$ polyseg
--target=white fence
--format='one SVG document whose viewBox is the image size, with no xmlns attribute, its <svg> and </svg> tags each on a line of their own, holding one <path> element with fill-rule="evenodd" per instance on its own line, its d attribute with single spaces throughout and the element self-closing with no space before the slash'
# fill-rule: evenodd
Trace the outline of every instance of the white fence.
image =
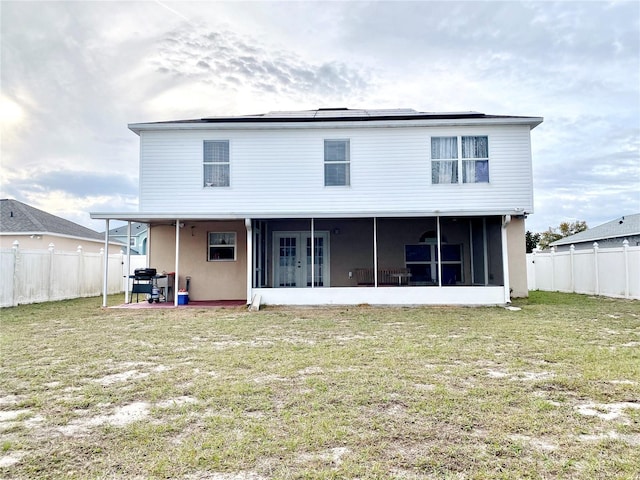
<svg viewBox="0 0 640 480">
<path fill-rule="evenodd" d="M 527 277 L 529 290 L 538 290 L 568 292 L 623 298 L 640 299 L 640 246 L 629 247 L 626 240 L 623 247 L 613 248 L 601 248 L 595 243 L 593 249 L 575 250 L 572 245 L 569 251 L 557 252 L 552 248 L 550 252 L 535 252 L 527 255 Z"/>
<path fill-rule="evenodd" d="M 83 252 L 80 246 L 76 252 L 56 251 L 53 245 L 49 245 L 49 250 L 22 250 L 16 244 L 12 249 L 0 249 L 0 307 L 101 295 L 103 290 L 104 254 Z M 126 256 L 120 253 L 109 255 L 108 294 L 123 292 L 126 284 L 123 280 L 125 269 Z M 135 259 L 132 255 L 131 270 L 138 267 L 138 263 L 146 263 L 146 259 Z"/>
</svg>

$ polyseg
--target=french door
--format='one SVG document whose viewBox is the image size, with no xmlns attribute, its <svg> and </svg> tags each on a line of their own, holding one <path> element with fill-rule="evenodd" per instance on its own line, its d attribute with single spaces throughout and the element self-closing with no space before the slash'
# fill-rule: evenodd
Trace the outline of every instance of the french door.
<svg viewBox="0 0 640 480">
<path fill-rule="evenodd" d="M 273 232 L 274 262 L 274 287 L 312 287 L 312 273 L 314 277 L 313 286 L 320 287 L 329 286 L 329 248 L 329 232 L 315 232 L 314 237 L 315 248 L 312 253 L 310 232 Z M 314 268 L 312 268 L 312 257 L 314 261 Z"/>
</svg>

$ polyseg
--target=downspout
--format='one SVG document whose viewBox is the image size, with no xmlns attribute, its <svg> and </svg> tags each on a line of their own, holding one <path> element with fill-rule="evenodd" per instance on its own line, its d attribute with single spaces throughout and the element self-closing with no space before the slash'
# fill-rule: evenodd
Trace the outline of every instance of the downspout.
<svg viewBox="0 0 640 480">
<path fill-rule="evenodd" d="M 175 249 L 175 274 L 174 297 L 174 306 L 176 307 L 178 306 L 179 278 L 179 257 L 180 235 L 180 220 L 176 218 L 176 226 Z"/>
<path fill-rule="evenodd" d="M 504 295 L 504 303 L 507 304 L 511 302 L 510 295 L 509 268 L 508 263 L 509 257 L 508 257 L 507 234 L 507 227 L 511 221 L 511 215 L 506 214 L 503 218 L 501 232 L 502 254 L 503 271 Z"/>
<path fill-rule="evenodd" d="M 106 219 L 104 251 L 104 255 L 103 280 L 103 307 L 107 308 L 108 277 L 108 263 L 109 227 L 109 219 Z"/>
<path fill-rule="evenodd" d="M 251 304 L 252 300 L 252 289 L 253 281 L 252 283 L 253 273 L 253 239 L 252 220 L 249 218 L 245 218 L 245 225 L 247 233 L 246 236 L 246 269 L 247 267 L 246 273 L 247 277 L 246 282 L 246 293 L 247 305 Z"/>
</svg>

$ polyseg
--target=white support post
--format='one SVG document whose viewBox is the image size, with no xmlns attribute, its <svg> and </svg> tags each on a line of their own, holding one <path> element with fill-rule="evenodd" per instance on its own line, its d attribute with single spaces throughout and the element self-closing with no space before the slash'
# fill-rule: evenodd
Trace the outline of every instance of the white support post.
<svg viewBox="0 0 640 480">
<path fill-rule="evenodd" d="M 179 257 L 180 235 L 180 220 L 176 219 L 175 247 L 175 275 L 174 298 L 174 306 L 176 307 L 178 306 L 179 278 Z"/>
<path fill-rule="evenodd" d="M 105 234 L 103 260 L 104 264 L 103 271 L 103 307 L 106 308 L 107 306 L 108 282 L 108 261 L 109 227 L 109 219 L 105 219 Z"/>
<path fill-rule="evenodd" d="M 595 275 L 595 295 L 599 295 L 600 291 L 599 282 L 599 268 L 598 253 L 599 247 L 597 242 L 593 242 L 594 253 L 594 257 Z"/>
<path fill-rule="evenodd" d="M 536 255 L 538 251 L 538 248 L 534 248 L 532 251 L 532 260 L 533 268 L 532 266 L 533 273 L 532 277 L 533 281 L 532 285 L 529 286 L 530 290 L 537 290 L 537 270 Z"/>
<path fill-rule="evenodd" d="M 313 289 L 315 285 L 315 229 L 314 218 L 311 218 L 311 241 L 310 239 L 311 245 L 311 288 Z"/>
<path fill-rule="evenodd" d="M 252 302 L 252 296 L 253 274 L 254 269 L 253 266 L 253 238 L 252 221 L 249 217 L 245 219 L 246 235 L 246 276 L 247 274 L 246 282 L 246 293 L 247 305 L 250 305 Z"/>
<path fill-rule="evenodd" d="M 130 267 L 131 245 L 131 221 L 128 221 L 127 226 L 127 244 L 126 253 L 125 272 L 124 276 L 125 280 L 125 303 L 128 304 L 129 302 L 129 283 Z"/>
<path fill-rule="evenodd" d="M 374 270 L 374 288 L 378 288 L 378 262 L 377 239 L 377 219 L 375 216 L 373 219 L 373 237 Z"/>
<path fill-rule="evenodd" d="M 629 242 L 626 238 L 623 242 L 624 267 L 625 269 L 625 298 L 629 298 L 630 294 L 630 286 L 629 267 L 628 254 Z"/>
<path fill-rule="evenodd" d="M 510 292 L 509 263 L 508 247 L 508 243 L 507 228 L 511 220 L 511 215 L 505 215 L 502 224 L 501 232 L 502 254 L 503 275 L 504 291 L 504 300 L 505 304 L 511 303 Z"/>
</svg>

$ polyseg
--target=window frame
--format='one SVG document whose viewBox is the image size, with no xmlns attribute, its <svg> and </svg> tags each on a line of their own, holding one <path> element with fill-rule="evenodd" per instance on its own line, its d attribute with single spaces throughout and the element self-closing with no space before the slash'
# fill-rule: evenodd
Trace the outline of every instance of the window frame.
<svg viewBox="0 0 640 480">
<path fill-rule="evenodd" d="M 237 261 L 237 238 L 238 240 L 237 232 L 225 232 L 211 231 L 207 233 L 207 262 L 233 262 Z M 232 249 L 232 258 L 212 258 L 212 248 L 223 249 Z M 227 235 L 233 237 L 233 243 L 227 243 L 223 244 L 217 243 L 212 243 L 212 235 Z"/>
<path fill-rule="evenodd" d="M 203 175 L 202 184 L 202 188 L 221 188 L 230 187 L 230 183 L 231 171 L 230 167 L 231 147 L 229 139 L 212 139 L 210 140 L 203 140 L 202 163 L 202 171 Z M 227 171 L 226 180 L 226 184 L 216 184 L 213 182 L 207 182 L 206 170 L 207 166 L 226 166 Z M 207 161 L 206 155 L 207 143 L 213 144 L 217 143 L 226 144 L 226 161 Z"/>
<path fill-rule="evenodd" d="M 350 143 L 350 139 L 343 139 L 324 139 L 323 146 L 323 167 L 324 187 L 351 187 L 351 179 L 350 166 L 351 162 Z M 327 184 L 327 166 L 331 166 L 334 165 L 345 165 L 345 184 Z M 341 143 L 345 145 L 345 160 L 332 160 L 327 158 L 327 146 L 332 143 Z"/>
<path fill-rule="evenodd" d="M 431 136 L 429 142 L 431 180 L 431 185 L 450 185 L 473 184 L 487 184 L 491 183 L 490 166 L 490 137 L 486 134 L 479 134 L 477 135 L 445 135 Z M 443 139 L 441 138 L 456 139 L 456 149 L 457 153 L 455 158 L 434 158 L 433 151 L 433 143 L 434 139 Z M 486 138 L 486 157 L 463 156 L 463 144 L 465 138 Z M 441 162 L 454 162 L 455 171 L 451 173 L 455 181 L 447 182 L 434 181 L 434 166 Z M 476 180 L 477 176 L 472 180 L 466 178 L 465 162 L 483 162 L 486 166 L 486 181 L 480 181 Z"/>
</svg>

